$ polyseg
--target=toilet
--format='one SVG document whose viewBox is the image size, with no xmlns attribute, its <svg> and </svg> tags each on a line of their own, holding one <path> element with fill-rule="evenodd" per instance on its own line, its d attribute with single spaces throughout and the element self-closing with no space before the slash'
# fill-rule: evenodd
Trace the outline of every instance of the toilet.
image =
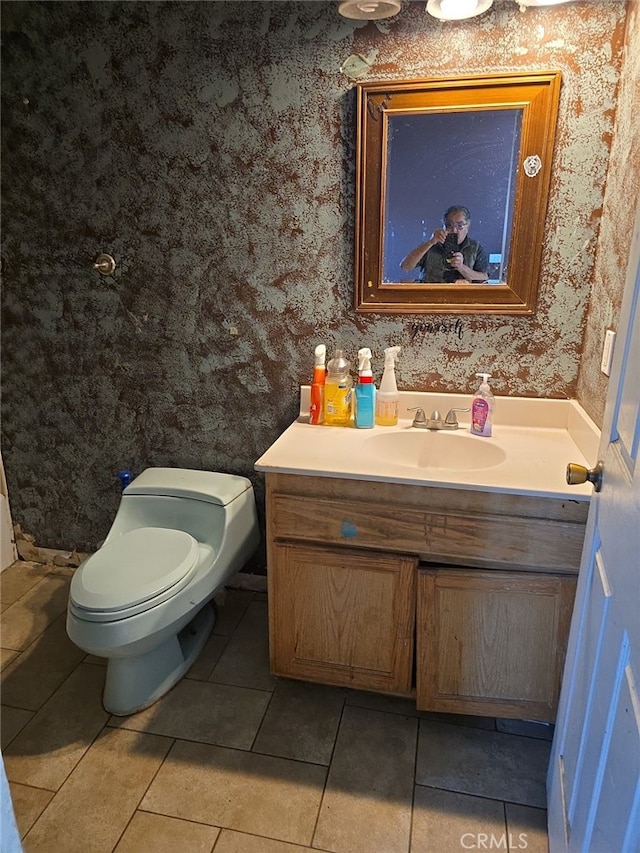
<svg viewBox="0 0 640 853">
<path fill-rule="evenodd" d="M 126 716 L 149 706 L 169 690 L 192 665 L 213 628 L 216 611 L 211 599 L 255 552 L 260 540 L 253 485 L 244 477 L 215 472 L 169 468 L 147 468 L 123 490 L 119 509 L 104 544 L 75 571 L 70 586 L 66 626 L 69 637 L 81 650 L 108 659 L 103 700 L 107 712 Z"/>
</svg>

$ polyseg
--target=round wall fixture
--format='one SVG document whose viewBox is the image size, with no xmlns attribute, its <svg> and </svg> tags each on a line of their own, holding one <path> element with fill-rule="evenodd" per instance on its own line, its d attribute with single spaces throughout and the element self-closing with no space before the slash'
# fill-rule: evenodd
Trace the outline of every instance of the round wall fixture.
<svg viewBox="0 0 640 853">
<path fill-rule="evenodd" d="M 339 14 L 346 18 L 358 20 L 375 20 L 393 17 L 401 10 L 401 4 L 400 0 L 345 0 L 339 4 L 338 9 Z"/>
<path fill-rule="evenodd" d="M 97 256 L 93 266 L 102 276 L 109 276 L 113 274 L 116 267 L 116 263 L 114 259 L 110 254 L 102 253 Z"/>
<path fill-rule="evenodd" d="M 488 10 L 493 4 L 493 0 L 428 0 L 426 11 L 431 15 L 441 20 L 462 20 L 476 16 Z"/>
</svg>

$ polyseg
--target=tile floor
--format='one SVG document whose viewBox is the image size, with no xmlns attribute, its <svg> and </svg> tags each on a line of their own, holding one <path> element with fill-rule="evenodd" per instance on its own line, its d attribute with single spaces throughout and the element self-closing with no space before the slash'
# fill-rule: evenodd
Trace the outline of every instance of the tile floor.
<svg viewBox="0 0 640 853">
<path fill-rule="evenodd" d="M 101 708 L 104 662 L 77 650 L 65 635 L 65 607 L 72 570 L 19 561 L 1 574 L 2 750 L 18 825 L 26 853 L 165 853 L 293 853 L 308 850 L 342 853 L 445 853 L 468 850 L 546 851 L 545 775 L 550 751 L 550 727 L 512 721 L 417 713 L 411 701 L 275 678 L 268 669 L 267 606 L 265 594 L 230 589 L 213 634 L 187 677 L 153 707 L 127 718 L 112 717 Z"/>
</svg>

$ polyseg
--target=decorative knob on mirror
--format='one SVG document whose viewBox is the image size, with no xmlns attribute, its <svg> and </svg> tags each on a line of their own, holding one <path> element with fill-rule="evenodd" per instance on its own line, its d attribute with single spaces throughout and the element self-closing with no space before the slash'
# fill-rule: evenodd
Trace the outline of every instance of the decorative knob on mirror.
<svg viewBox="0 0 640 853">
<path fill-rule="evenodd" d="M 584 466 L 574 463 L 568 463 L 566 471 L 566 481 L 568 485 L 575 485 L 582 484 L 588 481 L 594 485 L 594 489 L 597 493 L 601 490 L 602 484 L 603 462 L 600 460 L 594 468 L 588 469 Z"/>
<path fill-rule="evenodd" d="M 101 275 L 106 276 L 112 275 L 115 272 L 116 264 L 114 259 L 110 254 L 102 253 L 97 256 L 93 266 Z"/>
</svg>

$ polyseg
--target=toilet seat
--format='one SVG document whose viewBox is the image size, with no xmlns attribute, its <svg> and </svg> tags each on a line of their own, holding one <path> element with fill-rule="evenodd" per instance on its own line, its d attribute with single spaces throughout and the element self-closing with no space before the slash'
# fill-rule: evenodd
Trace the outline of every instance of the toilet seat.
<svg viewBox="0 0 640 853">
<path fill-rule="evenodd" d="M 104 545 L 75 572 L 70 586 L 70 601 L 76 611 L 81 611 L 83 617 L 97 621 L 110 621 L 123 618 L 143 611 L 173 596 L 187 584 L 195 572 L 198 561 L 199 549 L 197 541 L 185 531 L 163 528 L 144 527 L 132 530 Z"/>
</svg>

